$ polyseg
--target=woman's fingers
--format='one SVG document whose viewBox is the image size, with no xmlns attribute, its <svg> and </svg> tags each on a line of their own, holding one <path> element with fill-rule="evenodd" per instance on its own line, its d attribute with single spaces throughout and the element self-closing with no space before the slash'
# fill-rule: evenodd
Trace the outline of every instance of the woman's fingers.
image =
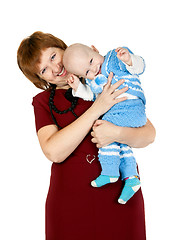
<svg viewBox="0 0 174 240">
<path fill-rule="evenodd" d="M 127 86 L 121 89 L 119 89 L 117 88 L 123 84 L 125 80 L 123 79 L 120 80 L 111 86 L 110 89 L 111 89 L 113 98 L 115 102 L 115 104 L 126 100 L 128 99 L 125 97 L 121 97 L 119 98 L 117 97 L 124 93 L 128 90 L 128 87 Z"/>
<path fill-rule="evenodd" d="M 94 136 L 94 132 L 92 130 L 91 135 L 93 138 Z"/>
<path fill-rule="evenodd" d="M 120 95 L 128 90 L 128 87 L 127 86 L 123 88 L 118 90 L 118 88 L 126 81 L 123 79 L 121 79 L 114 84 L 112 86 L 111 83 L 113 77 L 113 73 L 111 71 L 108 77 L 108 81 L 104 88 L 104 89 L 108 91 L 109 95 L 110 93 L 114 99 L 118 97 Z M 124 97 L 125 98 L 119 98 L 122 99 L 116 102 L 118 102 L 128 99 Z"/>
<path fill-rule="evenodd" d="M 116 104 L 123 101 L 127 100 L 127 97 L 120 97 L 122 98 L 117 98 L 114 100 L 115 104 Z"/>
<path fill-rule="evenodd" d="M 128 87 L 124 87 L 124 88 L 117 90 L 114 92 L 113 93 L 113 97 L 116 98 L 120 95 L 128 90 Z"/>
<path fill-rule="evenodd" d="M 114 91 L 126 81 L 123 79 L 122 79 L 113 84 L 110 88 L 111 93 L 114 92 L 116 92 Z"/>
<path fill-rule="evenodd" d="M 97 142 L 96 138 L 92 138 L 91 141 L 91 142 L 96 143 L 97 143 Z"/>
<path fill-rule="evenodd" d="M 99 119 L 94 122 L 96 123 L 94 123 L 92 128 L 94 129 L 96 127 L 102 124 L 103 122 L 103 120 Z"/>
<path fill-rule="evenodd" d="M 110 87 L 113 76 L 113 74 L 114 73 L 110 72 L 108 78 L 108 82 L 107 83 L 104 87 L 104 89 L 109 88 Z"/>
<path fill-rule="evenodd" d="M 123 79 L 122 79 L 118 81 L 114 84 L 111 86 L 111 82 L 113 77 L 113 73 L 111 71 L 108 77 L 108 81 L 106 85 L 104 87 L 105 91 L 107 89 L 109 89 L 110 93 L 114 92 L 119 86 L 123 84 L 125 80 Z"/>
</svg>

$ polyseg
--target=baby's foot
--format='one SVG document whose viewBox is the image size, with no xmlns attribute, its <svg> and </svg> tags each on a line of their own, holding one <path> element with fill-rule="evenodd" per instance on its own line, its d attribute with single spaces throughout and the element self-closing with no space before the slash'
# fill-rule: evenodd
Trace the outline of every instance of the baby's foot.
<svg viewBox="0 0 174 240">
<path fill-rule="evenodd" d="M 140 181 L 136 176 L 132 176 L 134 177 L 131 177 L 125 180 L 125 184 L 120 197 L 119 197 L 118 201 L 120 204 L 124 204 L 138 191 L 141 186 Z"/>
<path fill-rule="evenodd" d="M 91 182 L 91 185 L 94 187 L 100 187 L 105 185 L 109 183 L 113 183 L 117 181 L 119 177 L 115 176 L 100 175 L 99 177 Z"/>
</svg>

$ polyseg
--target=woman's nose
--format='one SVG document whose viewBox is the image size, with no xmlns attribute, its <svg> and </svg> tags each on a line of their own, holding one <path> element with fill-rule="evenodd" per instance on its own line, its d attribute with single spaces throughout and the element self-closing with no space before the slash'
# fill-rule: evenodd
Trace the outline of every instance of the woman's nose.
<svg viewBox="0 0 174 240">
<path fill-rule="evenodd" d="M 58 73 L 59 66 L 56 64 L 55 63 L 52 67 L 52 71 L 56 73 L 57 71 Z"/>
<path fill-rule="evenodd" d="M 52 67 L 52 72 L 55 74 L 59 73 L 60 69 L 61 71 L 61 66 L 58 64 L 53 64 Z"/>
</svg>

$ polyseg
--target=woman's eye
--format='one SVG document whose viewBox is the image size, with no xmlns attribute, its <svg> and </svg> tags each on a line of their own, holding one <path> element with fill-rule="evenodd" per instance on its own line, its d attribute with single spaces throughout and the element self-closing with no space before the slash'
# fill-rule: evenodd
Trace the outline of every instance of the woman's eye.
<svg viewBox="0 0 174 240">
<path fill-rule="evenodd" d="M 41 72 L 42 75 L 45 73 L 46 69 L 45 67 Z"/>
<path fill-rule="evenodd" d="M 93 57 L 90 61 L 90 63 L 91 65 L 93 61 Z"/>
<path fill-rule="evenodd" d="M 56 55 L 57 54 L 54 54 L 51 56 L 51 60 L 55 60 L 54 59 Z"/>
</svg>

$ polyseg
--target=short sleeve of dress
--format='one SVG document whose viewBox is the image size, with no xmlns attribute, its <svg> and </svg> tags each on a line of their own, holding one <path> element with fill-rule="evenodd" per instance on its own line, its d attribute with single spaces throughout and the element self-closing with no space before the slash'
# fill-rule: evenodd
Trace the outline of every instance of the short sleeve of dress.
<svg viewBox="0 0 174 240">
<path fill-rule="evenodd" d="M 36 131 L 38 132 L 39 129 L 45 126 L 49 125 L 54 124 L 54 123 L 52 119 L 49 107 L 49 95 L 47 91 L 40 93 L 33 98 L 33 100 L 32 104 L 34 108 L 35 121 Z"/>
</svg>

